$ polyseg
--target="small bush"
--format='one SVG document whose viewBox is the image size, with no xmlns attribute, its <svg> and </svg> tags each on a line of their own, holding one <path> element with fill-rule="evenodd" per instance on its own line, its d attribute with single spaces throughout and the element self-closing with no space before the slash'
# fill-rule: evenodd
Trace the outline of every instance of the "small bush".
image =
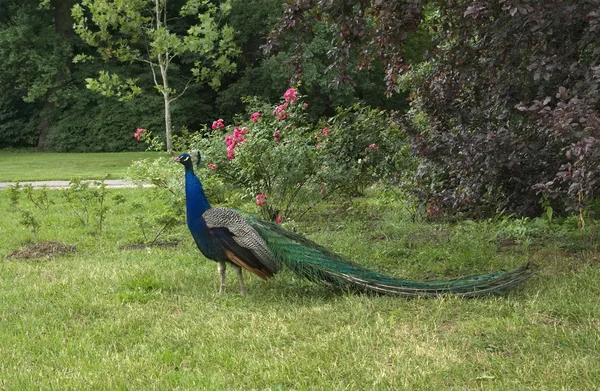
<svg viewBox="0 0 600 391">
<path fill-rule="evenodd" d="M 235 116 L 234 124 L 227 124 L 221 119 L 215 120 L 210 130 L 205 128 L 189 135 L 186 130 L 173 140 L 176 149 L 201 152 L 201 163 L 198 169 L 209 199 L 234 205 L 240 200 L 254 200 L 264 218 L 276 221 L 299 218 L 323 199 L 336 195 L 350 197 L 362 194 L 366 187 L 378 180 L 399 180 L 403 169 L 414 166 L 403 134 L 385 112 L 358 105 L 339 110 L 334 117 L 313 122 L 309 121 L 307 113 L 308 104 L 293 87 L 286 91 L 280 105 L 274 107 L 255 98 L 246 98 L 247 114 Z M 181 182 L 181 168 L 169 163 L 167 157 L 152 161 L 137 162 L 130 171 L 130 177 L 135 180 L 156 185 L 169 190 L 175 197 L 181 197 L 183 186 Z M 162 142 L 149 132 L 142 132 L 139 137 L 155 149 L 162 150 Z"/>
<path fill-rule="evenodd" d="M 264 218 L 279 221 L 285 218 L 293 219 L 301 216 L 320 201 L 337 194 L 352 196 L 361 194 L 367 186 L 381 178 L 398 178 L 401 165 L 409 161 L 407 146 L 399 129 L 392 123 L 385 112 L 356 105 L 348 109 L 339 109 L 335 117 L 312 123 L 308 121 L 306 111 L 308 105 L 294 88 L 287 90 L 280 105 L 273 107 L 256 99 L 247 99 L 247 115 L 235 117 L 235 125 L 225 125 L 221 119 L 214 122 L 212 131 L 207 131 L 206 137 L 196 139 L 191 142 L 192 150 L 202 151 L 203 177 L 216 178 L 220 182 L 237 189 L 247 198 L 254 199 Z"/>
</svg>

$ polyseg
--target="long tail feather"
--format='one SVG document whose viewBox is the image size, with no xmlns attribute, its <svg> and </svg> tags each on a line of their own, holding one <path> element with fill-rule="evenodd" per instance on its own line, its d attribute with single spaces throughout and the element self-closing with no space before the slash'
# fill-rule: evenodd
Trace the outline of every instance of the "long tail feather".
<svg viewBox="0 0 600 391">
<path fill-rule="evenodd" d="M 277 261 L 297 274 L 312 281 L 348 290 L 388 294 L 411 297 L 450 294 L 465 297 L 473 297 L 494 294 L 503 293 L 524 281 L 529 276 L 530 271 L 527 265 L 511 271 L 504 271 L 449 280 L 427 281 L 421 282 L 395 278 L 381 274 L 354 264 L 343 257 L 301 236 L 285 230 L 275 224 L 261 220 L 252 216 L 246 216 L 249 223 L 265 241 Z"/>
</svg>

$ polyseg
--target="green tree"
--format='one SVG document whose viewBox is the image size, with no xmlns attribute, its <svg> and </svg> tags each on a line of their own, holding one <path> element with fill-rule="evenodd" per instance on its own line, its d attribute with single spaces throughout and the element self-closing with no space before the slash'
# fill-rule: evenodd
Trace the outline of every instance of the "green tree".
<svg viewBox="0 0 600 391">
<path fill-rule="evenodd" d="M 376 65 L 377 61 L 382 62 L 388 93 L 396 92 L 396 82 L 399 76 L 407 70 L 409 64 L 422 55 L 428 43 L 420 27 L 422 21 L 424 8 L 435 0 L 291 0 L 286 3 L 284 13 L 268 38 L 264 48 L 270 53 L 277 54 L 291 42 L 294 54 L 293 60 L 297 74 L 303 74 L 305 65 L 304 50 L 303 43 L 311 40 L 319 34 L 319 25 L 325 23 L 330 27 L 332 37 L 327 54 L 330 64 L 330 68 L 335 70 L 336 84 L 354 83 L 354 70 L 365 71 Z"/>
<path fill-rule="evenodd" d="M 165 137 L 167 150 L 172 151 L 172 132 L 171 103 L 183 95 L 192 81 L 207 82 L 212 88 L 218 88 L 223 74 L 234 71 L 236 67 L 231 60 L 238 52 L 233 40 L 234 29 L 227 25 L 219 26 L 219 22 L 230 10 L 229 2 L 224 2 L 217 6 L 205 0 L 193 0 L 168 2 L 164 0 L 137 0 L 133 1 L 121 0 L 84 0 L 73 7 L 73 16 L 75 20 L 75 31 L 86 43 L 97 48 L 101 58 L 107 61 L 113 59 L 124 63 L 141 62 L 147 64 L 151 71 L 155 87 L 162 95 L 164 103 Z M 123 79 L 119 75 L 101 70 L 97 79 L 87 79 L 87 87 L 106 96 L 116 96 L 122 100 L 130 99 L 142 91 L 134 79 Z M 193 64 L 188 80 L 179 92 L 173 87 L 169 76 L 169 69 L 175 65 L 176 58 Z M 172 26 L 171 22 L 174 14 L 180 19 L 178 24 Z M 76 60 L 89 59 L 89 56 L 79 55 Z"/>
<path fill-rule="evenodd" d="M 16 96 L 32 106 L 27 107 L 20 102 L 3 99 L 7 106 L 0 108 L 0 112 L 23 124 L 24 122 L 31 123 L 30 116 L 34 112 L 40 116 L 34 115 L 38 122 L 35 132 L 38 136 L 37 144 L 38 150 L 43 150 L 50 130 L 52 116 L 70 84 L 71 77 L 72 27 L 73 23 L 70 14 L 71 0 L 0 0 L 0 88 L 10 96 Z M 17 134 L 13 127 L 10 132 L 10 138 L 1 144 L 13 144 L 14 141 L 30 143 L 31 137 Z M 17 107 L 23 118 L 14 118 L 15 111 L 9 107 Z"/>
</svg>

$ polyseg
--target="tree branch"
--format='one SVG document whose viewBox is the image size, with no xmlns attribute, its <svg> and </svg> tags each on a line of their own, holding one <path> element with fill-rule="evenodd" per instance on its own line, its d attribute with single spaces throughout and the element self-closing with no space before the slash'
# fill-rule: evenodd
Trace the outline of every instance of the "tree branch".
<svg viewBox="0 0 600 391">
<path fill-rule="evenodd" d="M 172 102 L 176 100 L 182 96 L 186 91 L 189 88 L 190 84 L 194 77 L 190 77 L 181 93 L 180 93 L 176 96 L 172 98 L 169 102 Z"/>
</svg>

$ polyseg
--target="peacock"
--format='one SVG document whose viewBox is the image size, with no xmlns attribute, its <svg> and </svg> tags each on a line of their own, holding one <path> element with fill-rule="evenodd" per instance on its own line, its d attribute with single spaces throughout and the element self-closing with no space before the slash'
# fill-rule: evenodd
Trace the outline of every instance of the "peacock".
<svg viewBox="0 0 600 391">
<path fill-rule="evenodd" d="M 174 159 L 185 167 L 186 218 L 188 227 L 198 248 L 205 257 L 217 262 L 220 279 L 219 295 L 225 292 L 226 264 L 233 266 L 237 273 L 241 293 L 246 294 L 241 269 L 245 269 L 266 281 L 285 268 L 310 281 L 346 291 L 386 294 L 409 297 L 427 297 L 450 294 L 466 297 L 473 297 L 506 292 L 526 279 L 529 274 L 528 265 L 509 271 L 503 271 L 457 279 L 419 282 L 391 277 L 360 266 L 316 243 L 300 235 L 286 230 L 274 223 L 266 221 L 244 212 L 228 208 L 219 207 L 211 208 L 200 181 L 194 172 L 193 157 L 187 153 L 182 153 Z M 201 156 L 198 152 L 198 165 Z"/>
</svg>

